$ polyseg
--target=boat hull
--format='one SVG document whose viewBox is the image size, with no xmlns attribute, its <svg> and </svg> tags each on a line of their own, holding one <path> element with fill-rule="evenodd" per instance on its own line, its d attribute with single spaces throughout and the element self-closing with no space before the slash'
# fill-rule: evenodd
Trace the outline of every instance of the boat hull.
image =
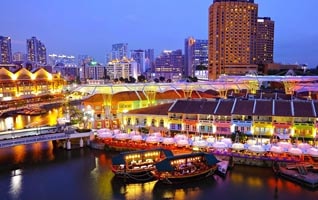
<svg viewBox="0 0 318 200">
<path fill-rule="evenodd" d="M 213 175 L 218 167 L 214 166 L 210 168 L 201 172 L 197 173 L 190 174 L 178 176 L 169 175 L 162 173 L 158 175 L 158 174 L 153 175 L 156 177 L 154 178 L 156 178 L 163 183 L 168 184 L 177 184 L 190 182 L 205 179 Z"/>
<path fill-rule="evenodd" d="M 116 178 L 121 179 L 123 179 L 124 182 L 135 183 L 139 183 L 151 181 L 155 179 L 155 178 L 151 172 L 151 170 L 138 171 L 138 172 L 117 171 L 113 170 L 113 174 L 114 173 Z"/>
</svg>

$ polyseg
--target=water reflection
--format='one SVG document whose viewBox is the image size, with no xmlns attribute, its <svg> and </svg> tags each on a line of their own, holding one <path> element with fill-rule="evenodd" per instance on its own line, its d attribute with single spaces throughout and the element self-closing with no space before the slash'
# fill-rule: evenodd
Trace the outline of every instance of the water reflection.
<svg viewBox="0 0 318 200">
<path fill-rule="evenodd" d="M 19 198 L 21 191 L 22 193 L 22 171 L 21 169 L 17 169 L 12 171 L 12 175 L 11 179 L 10 188 L 9 192 L 13 198 L 14 199 L 18 199 L 18 196 Z"/>
<path fill-rule="evenodd" d="M 154 199 L 172 199 L 176 200 L 195 199 L 202 199 L 202 192 L 207 189 L 207 188 L 212 189 L 214 188 L 216 184 L 215 175 L 206 179 L 201 180 L 187 183 L 180 184 L 168 185 L 165 184 L 160 182 L 156 182 L 156 183 L 153 190 L 153 195 Z"/>
<path fill-rule="evenodd" d="M 168 185 L 155 181 L 139 184 L 126 184 L 120 179 L 115 178 L 111 168 L 111 157 L 118 153 L 112 153 L 85 148 L 68 151 L 61 149 L 54 149 L 52 143 L 38 143 L 31 145 L 23 145 L 10 148 L 0 149 L 0 189 L 1 199 L 87 199 L 108 200 L 155 199 L 173 199 L 177 200 L 198 199 L 202 200 L 207 199 L 288 199 L 292 197 L 296 199 L 317 199 L 318 191 L 309 190 L 289 181 L 276 177 L 270 168 L 260 168 L 236 165 L 233 170 L 229 171 L 226 177 L 222 178 L 216 175 L 207 179 L 180 185 Z"/>
<path fill-rule="evenodd" d="M 49 126 L 56 125 L 57 121 L 57 119 L 63 116 L 63 112 L 62 108 L 56 108 L 48 111 L 46 114 L 34 116 L 22 115 L 11 116 L 4 118 L 0 118 L 0 131 L 6 130 L 17 129 L 22 129 L 26 127 L 31 127 L 42 126 L 46 125 Z"/>
</svg>

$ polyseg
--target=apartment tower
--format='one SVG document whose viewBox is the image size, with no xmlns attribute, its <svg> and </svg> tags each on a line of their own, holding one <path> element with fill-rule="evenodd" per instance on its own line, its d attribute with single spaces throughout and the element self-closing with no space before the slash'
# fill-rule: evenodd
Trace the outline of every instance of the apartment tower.
<svg viewBox="0 0 318 200">
<path fill-rule="evenodd" d="M 39 40 L 35 37 L 30 38 L 32 39 L 27 39 L 27 60 L 35 64 L 36 65 L 46 65 L 47 63 L 47 57 L 46 48 L 44 44 Z"/>
<path fill-rule="evenodd" d="M 270 17 L 259 17 L 257 21 L 257 34 L 256 55 L 256 63 L 259 64 L 264 64 L 273 63 L 274 42 L 274 21 L 272 21 Z"/>
<path fill-rule="evenodd" d="M 11 64 L 12 62 L 12 56 L 11 43 L 11 39 L 10 37 L 0 36 L 0 64 Z"/>
<path fill-rule="evenodd" d="M 210 80 L 216 80 L 221 74 L 234 75 L 243 75 L 250 72 L 257 72 L 256 57 L 257 22 L 258 14 L 258 5 L 254 3 L 254 0 L 214 0 L 209 9 L 209 62 L 208 71 Z"/>
<path fill-rule="evenodd" d="M 192 37 L 188 37 L 190 38 L 185 39 L 185 60 L 184 58 L 185 66 L 185 71 L 184 69 L 185 76 L 195 76 L 195 71 L 198 66 L 202 66 L 207 67 L 208 63 L 208 40 L 196 39 Z"/>
</svg>

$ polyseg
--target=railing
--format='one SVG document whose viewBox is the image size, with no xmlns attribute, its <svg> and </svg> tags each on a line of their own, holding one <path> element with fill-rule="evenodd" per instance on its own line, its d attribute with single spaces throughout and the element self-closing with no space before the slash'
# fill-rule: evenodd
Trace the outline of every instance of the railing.
<svg viewBox="0 0 318 200">
<path fill-rule="evenodd" d="M 89 137 L 92 132 L 87 132 L 81 133 L 75 132 L 71 134 L 63 133 L 57 133 L 45 134 L 29 136 L 13 138 L 8 139 L 0 140 L 0 148 L 10 147 L 14 146 L 19 145 L 29 144 L 39 142 L 45 142 L 54 140 L 69 139 L 74 138 Z"/>
<path fill-rule="evenodd" d="M 0 142 L 0 148 L 10 147 L 18 145 L 35 143 L 38 142 L 44 142 L 53 140 L 66 139 L 70 136 L 64 133 L 57 133 L 55 134 L 47 134 L 43 135 L 29 136 L 25 137 L 17 138 L 2 140 Z"/>
</svg>

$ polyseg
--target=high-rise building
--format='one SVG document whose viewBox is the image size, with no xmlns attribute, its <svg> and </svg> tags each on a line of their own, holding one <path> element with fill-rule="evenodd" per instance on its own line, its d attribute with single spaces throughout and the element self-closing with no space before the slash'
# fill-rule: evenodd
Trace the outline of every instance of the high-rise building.
<svg viewBox="0 0 318 200">
<path fill-rule="evenodd" d="M 120 60 L 124 58 L 125 56 L 127 59 L 128 55 L 128 43 L 117 43 L 119 44 L 114 44 L 112 45 L 111 60 L 115 60 L 116 59 Z"/>
<path fill-rule="evenodd" d="M 123 60 L 119 60 L 117 59 L 107 63 L 106 70 L 107 68 L 107 74 L 110 78 L 111 80 L 115 79 L 126 78 L 134 77 L 136 80 L 138 75 L 137 70 L 137 63 L 135 60 L 126 58 L 121 59 Z"/>
<path fill-rule="evenodd" d="M 142 73 L 146 72 L 145 65 L 145 51 L 143 50 L 132 50 L 131 53 L 131 58 L 136 61 L 137 65 L 137 70 L 138 74 L 144 74 Z"/>
<path fill-rule="evenodd" d="M 11 43 L 11 39 L 10 37 L 0 36 L 0 64 L 11 64 L 12 62 L 12 56 Z"/>
<path fill-rule="evenodd" d="M 195 71 L 197 66 L 202 65 L 207 67 L 208 63 L 208 40 L 202 40 L 196 39 L 192 37 L 188 37 L 190 38 L 185 39 L 185 56 L 184 60 L 185 64 L 185 76 L 195 76 Z"/>
<path fill-rule="evenodd" d="M 154 49 L 146 49 L 145 52 L 145 69 L 147 72 L 151 72 L 154 67 L 155 60 Z"/>
<path fill-rule="evenodd" d="M 256 55 L 256 63 L 259 64 L 264 64 L 273 63 L 274 42 L 274 21 L 272 21 L 270 17 L 259 17 L 257 21 L 257 34 Z"/>
<path fill-rule="evenodd" d="M 155 63 L 155 65 L 154 76 L 158 78 L 159 77 L 164 77 L 166 81 L 167 80 L 169 79 L 172 81 L 176 81 L 181 79 L 184 73 L 183 70 L 183 58 L 182 51 L 181 49 L 173 51 L 169 50 L 167 50 L 163 51 L 160 56 L 156 58 Z"/>
<path fill-rule="evenodd" d="M 26 60 L 26 54 L 22 52 L 15 52 L 13 55 L 13 62 L 15 62 L 24 63 Z"/>
<path fill-rule="evenodd" d="M 215 0 L 209 9 L 209 64 L 208 68 L 209 74 L 209 79 L 217 79 L 221 74 L 242 75 L 252 71 L 257 72 L 256 57 L 256 43 L 257 27 L 258 5 L 254 3 L 254 0 Z"/>
<path fill-rule="evenodd" d="M 27 39 L 27 60 L 35 64 L 36 65 L 46 65 L 47 63 L 47 59 L 46 48 L 44 44 L 39 40 L 35 37 L 30 38 L 32 39 Z"/>
</svg>

